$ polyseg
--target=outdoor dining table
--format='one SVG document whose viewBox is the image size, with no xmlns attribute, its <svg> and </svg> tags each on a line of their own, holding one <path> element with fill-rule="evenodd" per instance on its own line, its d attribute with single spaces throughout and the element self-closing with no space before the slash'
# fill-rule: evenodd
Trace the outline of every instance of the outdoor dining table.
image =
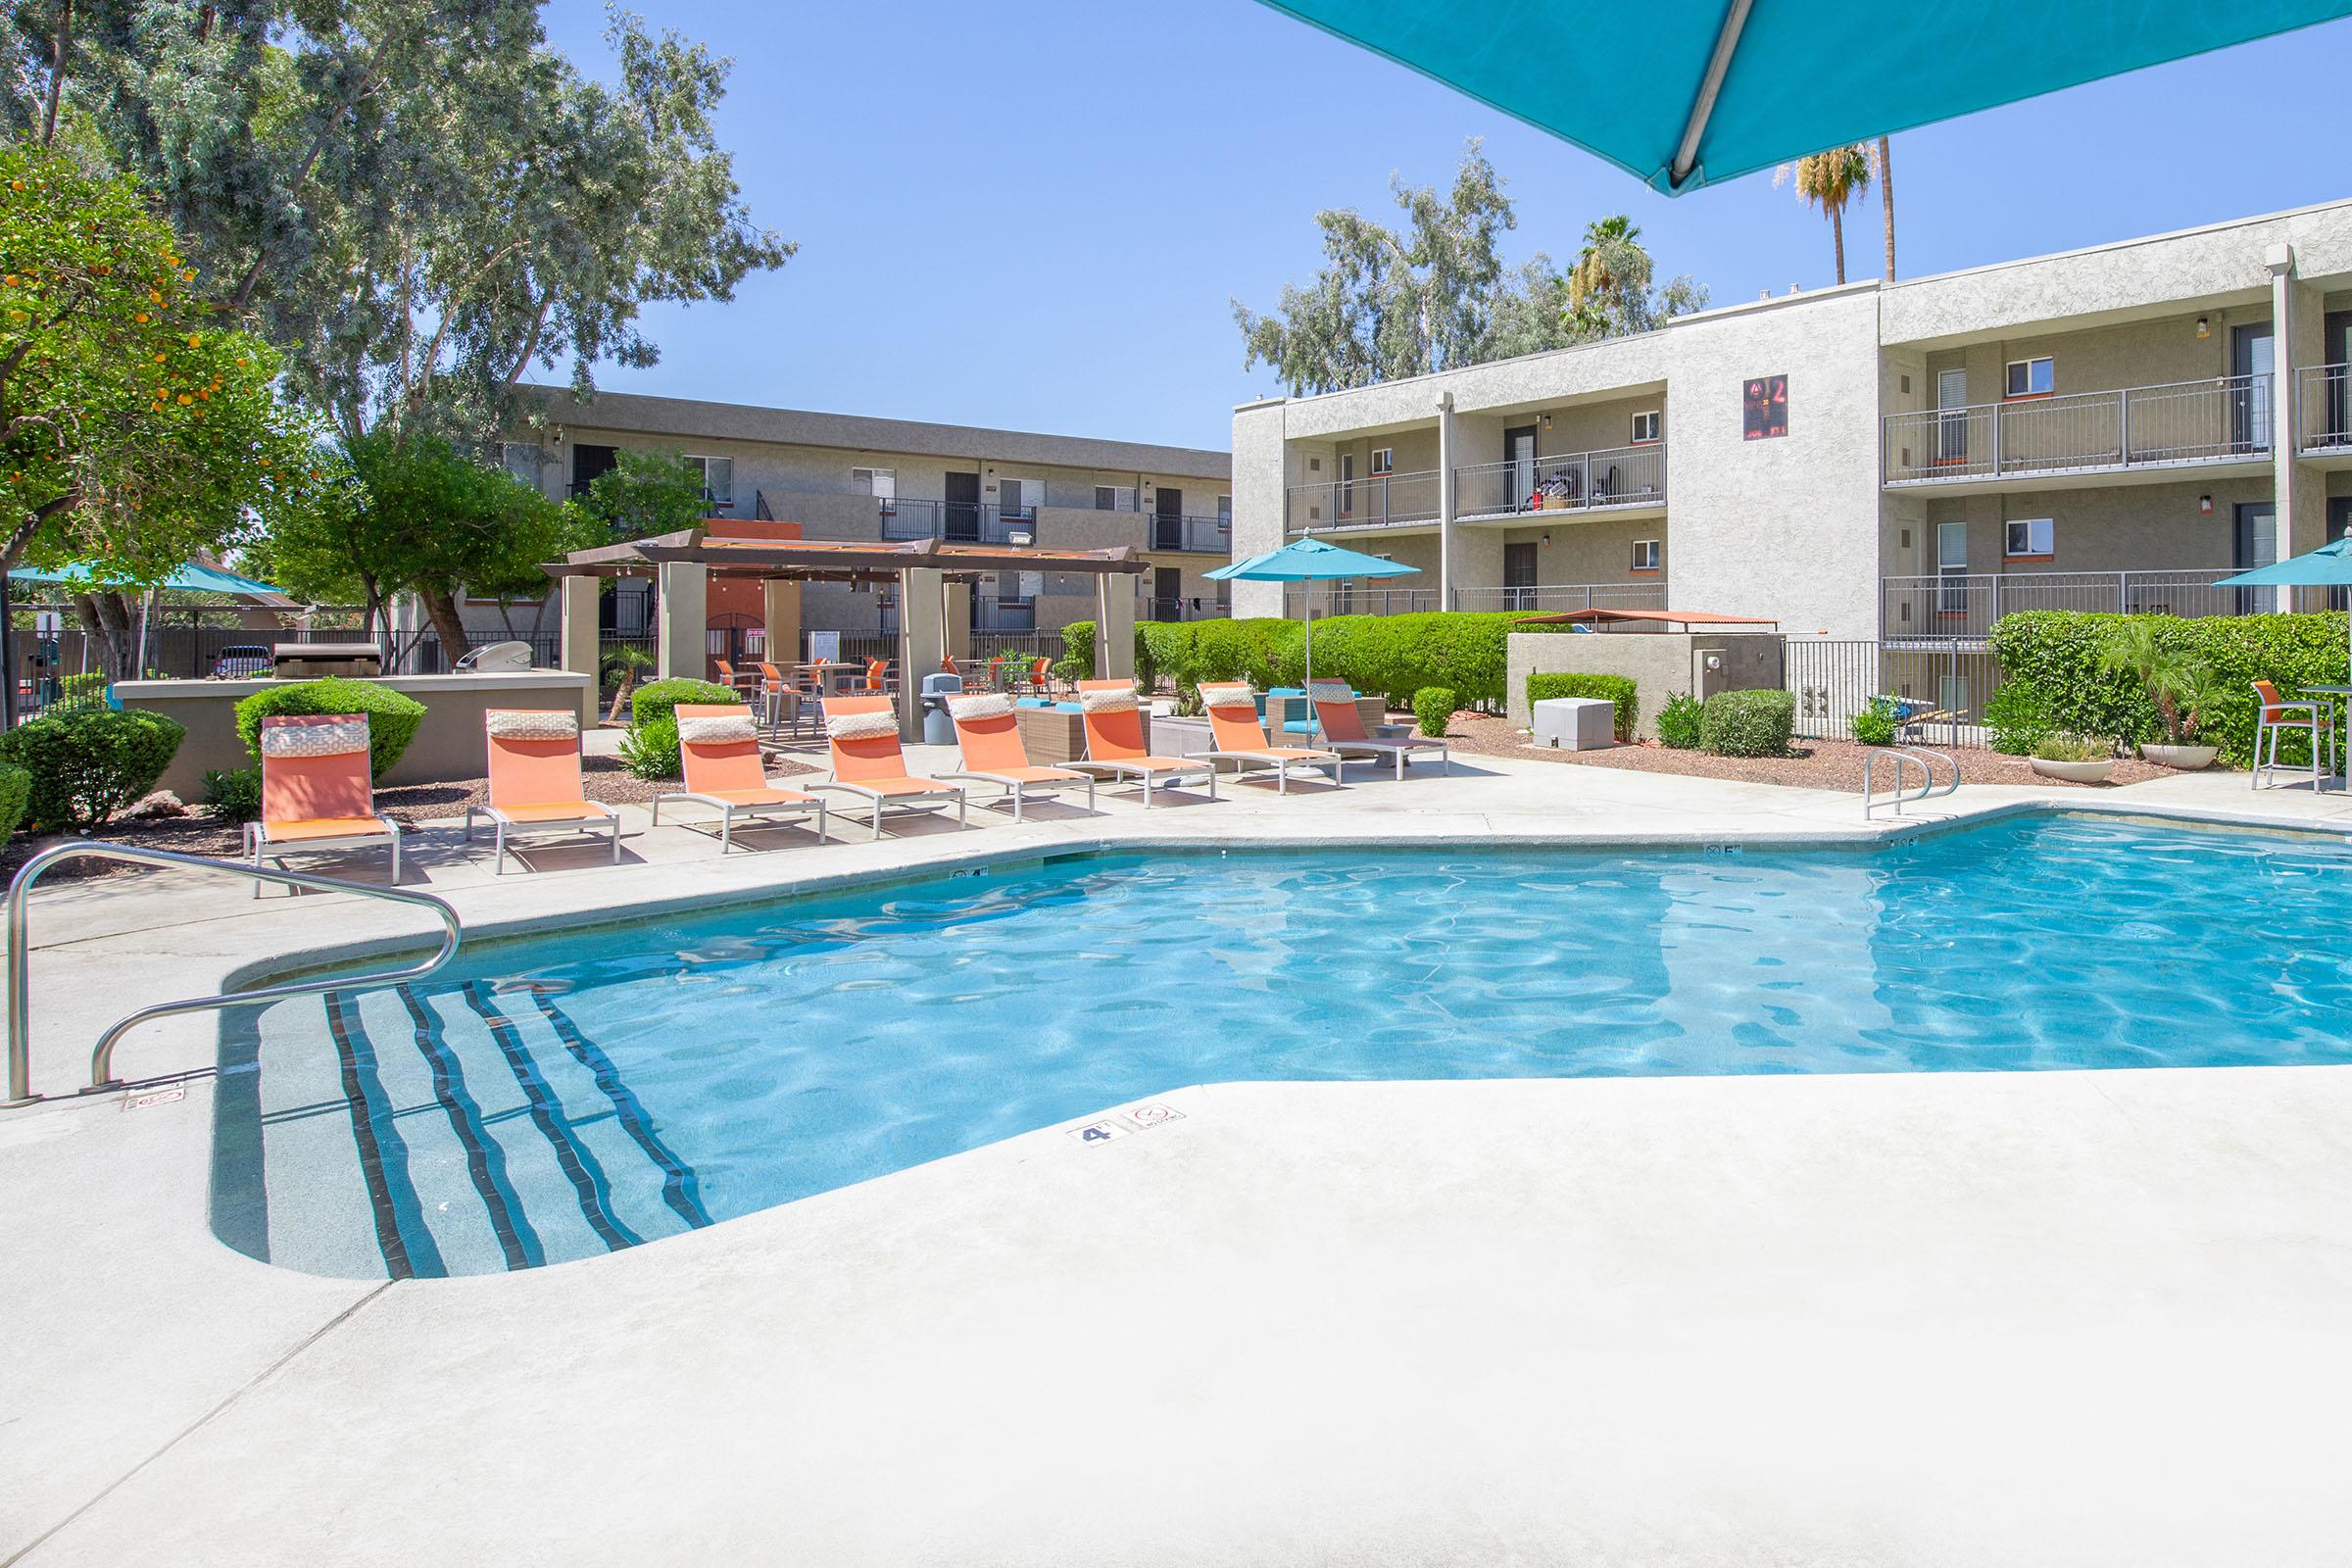
<svg viewBox="0 0 2352 1568">
<path fill-rule="evenodd" d="M 864 665 L 846 662 L 811 662 L 795 666 L 824 695 L 839 695 L 851 689 L 855 681 L 863 679 Z"/>
</svg>

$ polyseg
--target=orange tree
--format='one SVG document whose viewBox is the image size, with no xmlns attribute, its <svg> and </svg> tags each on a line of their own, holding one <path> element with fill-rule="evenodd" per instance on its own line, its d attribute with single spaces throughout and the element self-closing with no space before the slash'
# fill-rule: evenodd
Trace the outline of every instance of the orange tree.
<svg viewBox="0 0 2352 1568">
<path fill-rule="evenodd" d="M 24 563 L 94 562 L 108 584 L 136 587 L 161 580 L 196 553 L 227 549 L 272 513 L 308 504 L 321 465 L 310 423 L 274 395 L 275 357 L 212 308 L 168 225 L 153 217 L 129 181 L 91 174 L 67 154 L 15 144 L 0 148 L 0 571 Z"/>
</svg>

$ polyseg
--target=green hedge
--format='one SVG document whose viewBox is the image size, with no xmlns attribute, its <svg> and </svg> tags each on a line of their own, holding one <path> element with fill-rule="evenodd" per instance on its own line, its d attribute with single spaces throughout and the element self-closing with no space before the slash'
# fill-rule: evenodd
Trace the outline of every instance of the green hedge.
<svg viewBox="0 0 2352 1568">
<path fill-rule="evenodd" d="M 674 709 L 681 704 L 708 705 L 744 705 L 743 693 L 727 686 L 693 678 L 671 678 L 652 682 L 634 689 L 631 702 L 632 722 L 638 727 L 672 718 Z"/>
<path fill-rule="evenodd" d="M 743 694 L 728 686 L 693 678 L 675 677 L 636 687 L 631 700 L 632 725 L 622 739 L 618 754 L 624 767 L 635 777 L 645 780 L 677 779 L 682 773 L 681 749 L 673 710 L 680 705 L 744 705 Z"/>
<path fill-rule="evenodd" d="M 1425 687 L 1413 695 L 1412 707 L 1419 732 L 1426 737 L 1443 738 L 1448 733 L 1450 715 L 1457 709 L 1457 694 L 1448 687 Z"/>
<path fill-rule="evenodd" d="M 31 776 L 24 768 L 11 764 L 0 763 L 0 844 L 6 844 L 24 817 L 31 789 Z"/>
<path fill-rule="evenodd" d="M 2135 674 L 2100 669 L 2100 654 L 2119 626 L 2133 619 L 2152 622 L 2159 646 L 2211 666 L 2226 694 L 2207 716 L 2199 739 L 2220 746 L 2224 760 L 2241 767 L 2251 762 L 2256 711 L 2252 681 L 2267 678 L 2288 696 L 2309 685 L 2343 683 L 2346 672 L 2346 616 L 2342 612 L 2198 617 L 2148 616 L 2035 611 L 2004 617 L 1991 628 L 1989 643 L 2004 679 L 1986 714 L 2003 749 L 2030 751 L 2034 741 L 2053 730 L 2119 738 L 2126 746 L 2162 737 L 2158 713 Z M 2281 757 L 2304 744 L 2292 735 L 2281 742 Z"/>
<path fill-rule="evenodd" d="M 274 687 L 247 697 L 235 705 L 236 729 L 250 756 L 260 760 L 259 730 L 264 717 L 285 715 L 363 714 L 368 720 L 371 777 L 380 782 L 410 746 L 427 710 L 421 703 L 378 683 L 337 678 L 325 678 Z"/>
<path fill-rule="evenodd" d="M 1793 730 L 1794 694 L 1779 688 L 1719 692 L 1705 701 L 1701 714 L 1701 747 L 1710 754 L 1728 757 L 1779 757 L 1787 755 Z"/>
<path fill-rule="evenodd" d="M 1630 743 L 1634 738 L 1641 710 L 1637 683 L 1629 677 L 1591 673 L 1553 672 L 1530 674 L 1526 679 L 1526 695 L 1531 708 L 1537 701 L 1565 698 L 1586 698 L 1612 702 L 1614 738 L 1620 743 Z"/>
<path fill-rule="evenodd" d="M 1095 677 L 1095 648 L 1098 631 L 1097 623 L 1089 619 L 1065 623 L 1061 632 L 1065 656 L 1053 666 L 1053 674 L 1065 681 L 1072 682 Z M 1139 655 L 1142 645 L 1142 627 L 1138 627 Z"/>
<path fill-rule="evenodd" d="M 1384 697 L 1392 709 L 1408 709 L 1415 693 L 1432 686 L 1450 688 L 1463 706 L 1501 707 L 1507 691 L 1506 636 L 1526 617 L 1523 613 L 1432 612 L 1397 615 L 1342 615 L 1315 620 L 1312 643 L 1314 675 Z M 1307 670 L 1304 622 L 1287 617 L 1142 623 L 1138 628 L 1138 674 L 1154 685 L 1163 679 L 1185 689 L 1204 681 L 1245 680 L 1260 688 L 1302 685 Z"/>
<path fill-rule="evenodd" d="M 56 830 L 99 825 L 151 791 L 174 756 L 185 734 L 181 725 L 159 713 L 145 710 L 94 709 L 33 718 L 0 738 L 0 760 L 30 774 L 24 815 L 35 826 Z"/>
</svg>

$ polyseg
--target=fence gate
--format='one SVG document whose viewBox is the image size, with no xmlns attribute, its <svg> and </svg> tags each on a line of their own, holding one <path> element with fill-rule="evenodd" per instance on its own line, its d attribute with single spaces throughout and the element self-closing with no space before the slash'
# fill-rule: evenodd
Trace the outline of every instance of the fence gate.
<svg viewBox="0 0 2352 1568">
<path fill-rule="evenodd" d="M 1784 637 L 1784 683 L 1795 698 L 1795 732 L 1799 737 L 1851 740 L 1851 720 L 1880 697 L 1896 698 L 1922 715 L 1910 739 L 1948 746 L 1985 745 L 1984 707 L 2001 682 L 1997 659 L 1977 639 L 1873 641 Z"/>
</svg>

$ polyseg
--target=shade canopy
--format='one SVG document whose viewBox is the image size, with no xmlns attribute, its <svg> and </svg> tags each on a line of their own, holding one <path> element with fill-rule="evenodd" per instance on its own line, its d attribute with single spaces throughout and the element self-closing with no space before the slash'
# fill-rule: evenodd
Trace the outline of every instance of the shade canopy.
<svg viewBox="0 0 2352 1568">
<path fill-rule="evenodd" d="M 1419 573 L 1419 568 L 1348 550 L 1308 537 L 1202 574 L 1209 579 L 1224 580 L 1306 581 L 1367 577 L 1391 577 Z"/>
<path fill-rule="evenodd" d="M 2352 537 L 2338 539 L 2307 553 L 2221 579 L 2213 586 L 2222 587 L 2352 585 Z"/>
<path fill-rule="evenodd" d="M 121 587 L 142 592 L 147 585 L 166 590 L 210 592 L 230 595 L 286 597 L 277 587 L 221 569 L 193 563 L 181 566 L 161 584 L 127 585 L 114 579 L 89 563 L 75 563 L 61 568 L 16 567 L 7 573 L 11 581 L 49 584 L 82 592 Z"/>
<path fill-rule="evenodd" d="M 1673 195 L 1823 150 L 2352 14 L 2339 0 L 2059 0 L 2037 5 L 1964 0 L 1899 7 L 1854 0 L 1657 0 L 1635 6 L 1467 3 L 1463 0 L 1266 0 L 1266 4 L 1413 69 L 1614 163 L 1660 191 Z"/>
</svg>

